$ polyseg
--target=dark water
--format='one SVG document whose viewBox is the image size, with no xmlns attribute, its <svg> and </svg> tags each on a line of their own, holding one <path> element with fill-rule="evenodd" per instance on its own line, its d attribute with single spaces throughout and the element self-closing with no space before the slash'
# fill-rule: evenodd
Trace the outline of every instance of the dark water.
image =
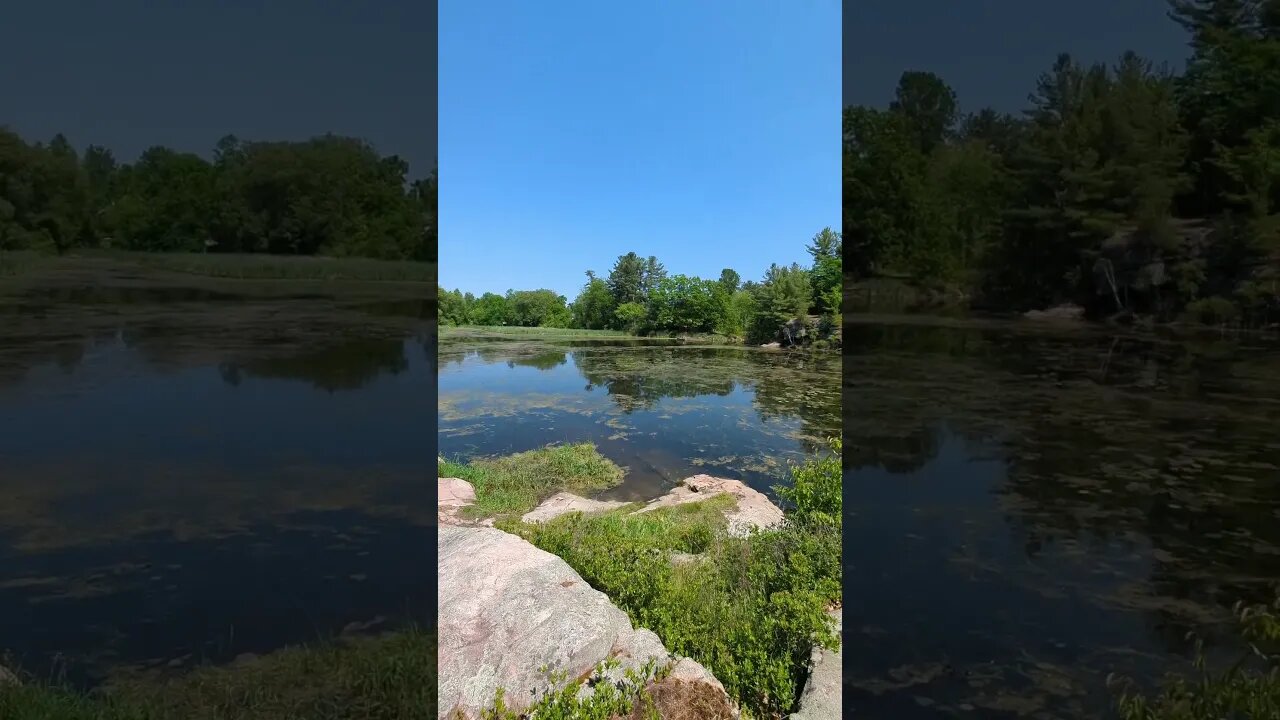
<svg viewBox="0 0 1280 720">
<path fill-rule="evenodd" d="M 626 469 L 625 482 L 604 496 L 623 499 L 647 499 L 661 494 L 681 478 L 700 473 L 736 478 L 766 492 L 786 476 L 786 462 L 815 451 L 839 432 L 839 357 L 739 348 L 660 346 L 607 342 L 556 344 L 532 342 L 443 342 L 439 349 L 439 432 L 441 453 L 460 458 L 521 452 L 556 442 L 594 441 L 602 453 Z"/>
<path fill-rule="evenodd" d="M 1110 717 L 1115 698 L 1105 681 L 1110 672 L 1148 684 L 1166 671 L 1187 670 L 1195 633 L 1205 640 L 1212 661 L 1235 660 L 1240 649 L 1229 612 L 1234 603 L 1272 600 L 1280 569 L 1280 351 L 1276 343 L 1127 337 L 1096 331 L 1032 331 L 1016 325 L 952 326 L 867 324 L 846 326 L 845 704 L 860 716 L 927 719 L 972 712 L 984 717 L 1085 718 Z"/>
<path fill-rule="evenodd" d="M 390 629 L 411 622 L 434 624 L 434 575 L 430 563 L 435 531 L 430 478 L 435 442 L 430 423 L 435 402 L 434 341 L 416 303 L 342 307 L 318 305 L 322 297 L 283 297 L 259 302 L 229 293 L 182 292 L 175 296 L 155 289 L 109 294 L 88 291 L 48 306 L 57 325 L 10 324 L 0 315 L 0 649 L 34 672 L 62 671 L 74 682 L 92 683 L 116 667 L 183 667 L 354 631 Z"/>
</svg>

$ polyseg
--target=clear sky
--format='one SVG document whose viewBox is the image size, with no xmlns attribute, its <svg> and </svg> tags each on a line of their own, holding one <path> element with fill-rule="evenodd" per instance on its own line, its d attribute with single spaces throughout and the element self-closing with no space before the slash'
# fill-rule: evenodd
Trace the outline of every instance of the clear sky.
<svg viewBox="0 0 1280 720">
<path fill-rule="evenodd" d="M 656 2 L 440 0 L 440 284 L 476 293 L 549 287 L 573 300 L 589 269 L 605 275 L 617 257 L 629 251 L 657 256 L 669 272 L 716 278 L 723 267 L 732 267 L 745 279 L 759 279 L 770 263 L 808 262 L 805 243 L 825 226 L 838 227 L 840 220 L 840 7 L 836 0 L 660 0 Z"/>
<path fill-rule="evenodd" d="M 31 141 L 46 141 L 60 131 L 79 149 L 90 143 L 109 146 L 120 160 L 132 161 L 149 146 L 159 144 L 209 157 L 217 140 L 229 132 L 249 140 L 303 139 L 328 132 L 365 138 L 385 154 L 397 154 L 409 162 L 412 177 L 426 176 L 436 157 L 436 8 L 434 0 L 381 0 L 369 3 L 315 2 L 311 0 L 230 0 L 183 2 L 41 0 L 37 2 L 7 2 L 0 16 L 0 122 Z"/>
<path fill-rule="evenodd" d="M 1016 112 L 1025 108 L 1038 76 L 1049 69 L 1059 52 L 1069 52 L 1081 62 L 1114 61 L 1129 48 L 1156 62 L 1166 62 L 1181 71 L 1189 54 L 1186 32 L 1168 17 L 1165 0 L 1073 0 L 1069 2 L 1047 2 L 1043 0 L 912 0 L 908 2 L 848 0 L 844 3 L 843 94 L 845 104 L 887 107 L 903 70 L 933 71 L 954 88 L 964 112 L 990 105 L 1001 111 Z"/>
</svg>

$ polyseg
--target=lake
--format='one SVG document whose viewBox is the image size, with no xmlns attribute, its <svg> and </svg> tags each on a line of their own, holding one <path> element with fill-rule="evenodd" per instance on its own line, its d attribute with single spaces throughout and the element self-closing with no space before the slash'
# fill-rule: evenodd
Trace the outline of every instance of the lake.
<svg viewBox="0 0 1280 720">
<path fill-rule="evenodd" d="M 454 460 L 527 451 L 553 443 L 591 441 L 606 456 L 627 470 L 623 483 L 599 496 L 610 499 L 643 500 L 659 496 L 686 477 L 700 473 L 738 479 L 765 493 L 787 477 L 787 464 L 825 447 L 825 439 L 840 434 L 839 356 L 741 347 L 704 347 L 655 342 L 607 340 L 448 340 L 446 335 L 439 346 L 439 446 L 442 454 Z"/>
<path fill-rule="evenodd" d="M 430 424 L 435 401 L 433 317 L 427 284 L 211 280 L 96 261 L 68 261 L 49 275 L 0 284 L 0 580 L 0 648 L 30 672 L 64 672 L 72 682 L 91 685 L 117 669 L 180 669 L 339 634 L 393 629 L 411 622 L 434 625 L 434 571 L 429 562 L 436 527 L 429 474 L 436 448 Z"/>
<path fill-rule="evenodd" d="M 1205 640 L 1211 660 L 1235 659 L 1240 649 L 1230 611 L 1235 601 L 1268 601 L 1280 570 L 1280 344 L 1256 339 L 1158 337 L 1105 329 L 1038 328 L 1028 323 L 914 320 L 856 321 L 845 326 L 845 704 L 860 716 L 931 719 L 973 711 L 992 718 L 1088 718 L 1109 716 L 1115 696 L 1105 686 L 1109 672 L 1149 683 L 1166 671 L 1189 669 L 1193 631 Z"/>
</svg>

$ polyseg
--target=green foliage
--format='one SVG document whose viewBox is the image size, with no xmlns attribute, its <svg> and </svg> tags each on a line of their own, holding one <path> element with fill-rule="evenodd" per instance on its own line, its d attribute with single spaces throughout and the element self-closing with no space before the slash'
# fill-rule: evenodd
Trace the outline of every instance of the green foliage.
<svg viewBox="0 0 1280 720">
<path fill-rule="evenodd" d="M 527 708 L 518 712 L 508 707 L 505 700 L 505 692 L 500 688 L 491 707 L 481 712 L 481 720 L 521 720 L 532 717 L 542 720 L 608 720 L 629 716 L 638 705 L 642 707 L 653 705 L 646 687 L 647 683 L 665 678 L 669 670 L 669 663 L 660 664 L 652 659 L 638 671 L 629 668 L 622 672 L 622 678 L 613 678 L 619 666 L 618 660 L 611 659 L 596 666 L 587 678 L 568 678 L 563 670 L 548 674 L 548 685 Z M 584 685 L 593 689 L 584 697 L 580 695 Z"/>
<path fill-rule="evenodd" d="M 844 239 L 849 242 L 848 265 L 855 279 L 898 278 L 922 288 L 957 287 L 982 305 L 1004 309 L 1077 303 L 1096 315 L 1124 310 L 1172 319 L 1193 303 L 1218 295 L 1239 307 L 1241 322 L 1264 324 L 1280 317 L 1280 299 L 1272 289 L 1280 267 L 1280 121 L 1280 3 L 1237 0 L 1172 0 L 1170 15 L 1190 32 L 1193 55 L 1181 77 L 1130 52 L 1111 64 L 1082 65 L 1064 53 L 1041 75 L 1021 118 L 984 109 L 956 121 L 956 96 L 938 76 L 906 72 L 888 110 L 853 107 L 844 109 Z M 1245 218 L 1243 230 L 1219 231 L 1231 217 Z M 815 275 L 815 301 L 823 296 Z"/>
<path fill-rule="evenodd" d="M 594 272 L 587 271 L 588 280 L 572 305 L 573 318 L 575 327 L 586 329 L 605 329 L 611 327 L 614 316 L 614 300 L 608 284 L 603 280 L 595 276 Z"/>
<path fill-rule="evenodd" d="M 614 325 L 629 333 L 638 333 L 643 327 L 649 312 L 645 306 L 634 302 L 628 302 L 618 306 L 614 313 Z"/>
<path fill-rule="evenodd" d="M 843 254 L 841 236 L 829 228 L 825 228 L 817 234 L 806 248 L 813 260 L 813 265 L 810 271 L 810 282 L 813 294 L 812 304 L 820 313 L 839 313 L 841 304 L 843 276 L 842 265 Z"/>
<path fill-rule="evenodd" d="M 402 718 L 436 716 L 436 639 L 434 634 L 412 629 L 380 636 L 288 648 L 252 660 L 223 666 L 208 666 L 169 680 L 145 675 L 118 681 L 93 694 L 30 680 L 18 686 L 0 685 L 0 718 L 7 720 L 295 720 L 398 720 Z"/>
<path fill-rule="evenodd" d="M 435 175 L 408 184 L 406 163 L 395 157 L 383 157 L 363 141 L 328 135 L 301 142 L 242 142 L 232 136 L 219 141 L 212 163 L 199 156 L 162 147 L 148 148 L 133 164 L 120 166 L 108 149 L 89 145 L 81 159 L 60 134 L 47 145 L 29 145 L 13 133 L 0 128 L 0 249 L 64 252 L 76 248 L 99 247 L 155 252 L 271 253 L 428 261 L 435 259 L 437 193 Z"/>
<path fill-rule="evenodd" d="M 510 324 L 528 327 L 568 327 L 572 319 L 566 305 L 566 298 L 546 289 L 525 291 L 508 291 L 506 298 L 507 311 L 505 320 Z"/>
<path fill-rule="evenodd" d="M 1198 641 L 1195 665 L 1195 677 L 1172 676 L 1167 678 L 1159 693 L 1151 698 L 1128 687 L 1119 698 L 1119 710 L 1122 720 L 1217 720 L 1221 718 L 1248 718 L 1253 719 L 1280 718 L 1280 599 L 1269 605 L 1237 606 L 1237 615 L 1241 632 L 1249 647 L 1248 652 L 1237 662 L 1219 671 L 1210 670 L 1201 645 Z"/>
<path fill-rule="evenodd" d="M 466 464 L 448 461 L 438 464 L 438 477 L 456 477 L 470 482 L 475 490 L 477 500 L 468 510 L 478 516 L 517 514 L 533 509 L 542 500 L 558 491 L 566 490 L 579 493 L 609 488 L 621 482 L 622 470 L 599 452 L 590 442 L 551 446 L 503 457 L 478 459 Z"/>
<path fill-rule="evenodd" d="M 727 297 L 717 282 L 684 275 L 676 275 L 659 280 L 649 292 L 649 315 L 653 327 L 677 329 L 686 332 L 711 332 L 720 324 L 727 311 Z"/>
<path fill-rule="evenodd" d="M 565 559 L 591 586 L 603 591 L 639 625 L 656 631 L 670 651 L 693 658 L 711 670 L 733 698 L 755 717 L 780 717 L 793 710 L 814 641 L 831 648 L 837 643 L 825 610 L 840 599 L 841 557 L 838 493 L 834 502 L 828 491 L 841 483 L 839 460 L 815 459 L 793 470 L 799 489 L 792 495 L 797 508 L 781 527 L 738 538 L 727 535 L 724 512 L 735 501 L 729 496 L 638 514 L 628 514 L 623 510 L 590 516 L 574 513 L 534 527 L 508 521 L 503 527 L 522 535 L 538 546 Z M 674 562 L 677 553 L 692 560 Z"/>
</svg>

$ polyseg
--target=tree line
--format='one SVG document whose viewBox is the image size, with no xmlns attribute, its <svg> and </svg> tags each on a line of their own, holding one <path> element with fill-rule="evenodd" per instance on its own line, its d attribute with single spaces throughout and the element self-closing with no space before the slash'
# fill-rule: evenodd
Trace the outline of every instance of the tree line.
<svg viewBox="0 0 1280 720">
<path fill-rule="evenodd" d="M 230 135 L 217 142 L 212 160 L 160 146 L 148 148 L 133 164 L 119 163 L 109 149 L 91 144 L 78 153 L 61 133 L 47 143 L 28 143 L 15 133 L 0 127 L 0 250 L 29 250 L 61 253 L 80 248 L 112 248 L 138 251 L 219 252 L 347 256 L 400 260 L 436 260 L 436 174 L 409 182 L 407 162 L 396 156 L 381 156 L 370 144 L 354 138 L 326 135 L 303 141 L 247 142 Z"/>
<path fill-rule="evenodd" d="M 772 264 L 761 279 L 743 282 L 736 270 L 725 268 L 716 280 L 681 274 L 670 275 L 655 256 L 642 257 L 633 251 L 619 257 L 604 278 L 588 269 L 586 282 L 573 302 L 549 289 L 511 290 L 504 295 L 485 293 L 479 297 L 457 290 L 440 292 L 438 318 L 441 325 L 517 326 L 620 330 L 635 334 L 667 333 L 712 333 L 768 342 L 780 336 L 789 341 L 824 339 L 838 330 L 842 295 L 842 242 L 840 234 L 827 228 L 816 234 L 807 248 L 811 261 L 810 266 Z"/>
<path fill-rule="evenodd" d="M 843 114 L 843 234 L 848 242 L 851 280 L 894 276 L 924 287 L 961 288 L 977 306 L 1006 309 L 1040 308 L 1066 303 L 1079 305 L 1095 316 L 1139 314 L 1169 320 L 1186 313 L 1216 322 L 1274 323 L 1280 313 L 1280 3 L 1275 0 L 1172 0 L 1168 15 L 1190 32 L 1192 55 L 1183 73 L 1176 74 L 1129 51 L 1113 64 L 1082 65 L 1065 53 L 1040 78 L 1025 110 L 1018 116 L 987 109 L 961 116 L 955 92 L 932 72 L 904 72 L 889 108 L 847 107 Z"/>
</svg>

